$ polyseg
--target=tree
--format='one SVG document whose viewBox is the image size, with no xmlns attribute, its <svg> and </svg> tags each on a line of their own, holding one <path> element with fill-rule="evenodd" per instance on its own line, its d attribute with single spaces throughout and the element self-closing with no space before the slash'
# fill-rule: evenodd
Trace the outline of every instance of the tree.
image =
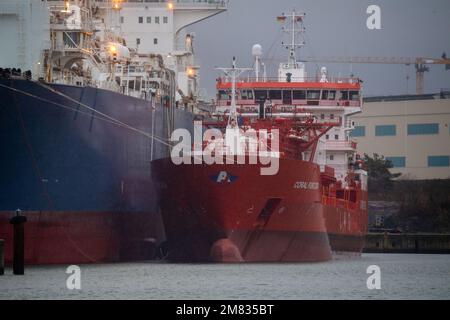
<svg viewBox="0 0 450 320">
<path fill-rule="evenodd" d="M 391 173 L 389 169 L 392 168 L 392 163 L 388 160 L 378 154 L 374 153 L 372 158 L 368 154 L 364 154 L 364 162 L 368 172 L 369 182 L 368 180 L 370 193 L 384 194 L 387 192 L 392 190 L 393 185 L 392 180 L 400 176 L 400 173 L 395 174 Z"/>
</svg>

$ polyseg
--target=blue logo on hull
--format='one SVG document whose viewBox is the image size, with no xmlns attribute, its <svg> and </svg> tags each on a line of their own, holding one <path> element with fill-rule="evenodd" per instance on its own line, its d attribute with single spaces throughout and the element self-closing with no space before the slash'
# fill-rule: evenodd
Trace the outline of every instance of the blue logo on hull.
<svg viewBox="0 0 450 320">
<path fill-rule="evenodd" d="M 231 183 L 235 181 L 239 177 L 234 176 L 229 173 L 225 171 L 222 171 L 218 173 L 218 174 L 210 176 L 211 180 L 215 182 L 220 184 L 227 183 Z"/>
</svg>

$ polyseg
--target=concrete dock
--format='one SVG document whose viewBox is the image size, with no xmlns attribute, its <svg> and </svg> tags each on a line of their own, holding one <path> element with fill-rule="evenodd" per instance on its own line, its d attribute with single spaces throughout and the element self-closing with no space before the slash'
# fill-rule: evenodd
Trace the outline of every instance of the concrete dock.
<svg viewBox="0 0 450 320">
<path fill-rule="evenodd" d="M 369 253 L 450 253 L 450 234 L 415 233 L 368 233 L 366 236 L 366 242 L 364 252 Z"/>
</svg>

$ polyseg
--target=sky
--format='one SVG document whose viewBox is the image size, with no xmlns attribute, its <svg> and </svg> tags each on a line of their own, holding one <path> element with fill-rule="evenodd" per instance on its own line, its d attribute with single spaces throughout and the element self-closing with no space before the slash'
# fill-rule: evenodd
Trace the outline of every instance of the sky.
<svg viewBox="0 0 450 320">
<path fill-rule="evenodd" d="M 450 0 L 274 0 L 230 0 L 228 11 L 200 22 L 188 28 L 188 32 L 194 32 L 196 40 L 195 49 L 197 63 L 201 66 L 200 75 L 200 86 L 206 90 L 201 93 L 211 98 L 215 95 L 215 80 L 220 74 L 214 67 L 229 66 L 234 55 L 240 67 L 251 67 L 253 63 L 251 49 L 254 44 L 261 44 L 263 48 L 263 58 L 269 67 L 268 76 L 275 76 L 280 61 L 287 61 L 288 51 L 282 47 L 281 42 L 285 39 L 281 31 L 281 26 L 276 20 L 276 16 L 294 10 L 306 13 L 305 25 L 306 31 L 306 46 L 298 51 L 297 55 L 299 59 L 311 57 L 417 57 L 440 58 L 444 51 L 450 58 Z M 403 94 L 414 94 L 416 85 L 414 65 L 350 64 L 319 64 L 311 63 L 306 65 L 309 75 L 315 75 L 320 66 L 326 66 L 329 75 L 346 77 L 352 74 L 364 80 L 364 96 Z M 437 93 L 443 88 L 450 89 L 450 70 L 446 71 L 444 65 L 432 65 L 429 72 L 425 74 L 425 93 Z M 366 23 L 369 16 L 366 12 L 369 5 L 378 5 L 381 10 L 381 30 L 368 30 Z"/>
</svg>

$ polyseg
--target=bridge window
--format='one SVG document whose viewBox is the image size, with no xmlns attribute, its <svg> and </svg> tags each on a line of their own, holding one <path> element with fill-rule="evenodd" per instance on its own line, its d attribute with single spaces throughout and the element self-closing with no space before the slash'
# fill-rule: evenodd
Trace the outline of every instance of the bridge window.
<svg viewBox="0 0 450 320">
<path fill-rule="evenodd" d="M 357 91 L 350 91 L 349 94 L 350 99 L 348 100 L 357 101 L 360 99 L 359 92 Z"/>
<path fill-rule="evenodd" d="M 148 24 L 149 23 L 150 25 L 151 21 L 151 17 L 147 17 L 146 19 Z"/>
<path fill-rule="evenodd" d="M 349 96 L 348 91 L 341 91 L 341 98 L 339 99 L 344 100 L 348 100 Z"/>
<path fill-rule="evenodd" d="M 253 100 L 253 91 L 251 90 L 241 90 L 241 99 L 246 100 Z"/>
<path fill-rule="evenodd" d="M 281 90 L 270 90 L 269 93 L 269 98 L 272 100 L 281 100 L 282 98 Z"/>
<path fill-rule="evenodd" d="M 307 93 L 307 99 L 310 100 L 319 100 L 320 98 L 320 90 L 308 90 Z"/>
<path fill-rule="evenodd" d="M 229 91 L 221 90 L 219 92 L 219 100 L 229 100 L 230 98 L 230 93 Z"/>
<path fill-rule="evenodd" d="M 304 90 L 294 90 L 293 93 L 293 99 L 296 100 L 305 100 L 306 98 L 306 91 Z"/>
<path fill-rule="evenodd" d="M 138 17 L 138 23 L 141 24 L 143 23 L 143 17 Z"/>
<path fill-rule="evenodd" d="M 288 90 L 283 90 L 283 103 L 290 103 L 288 104 L 292 103 L 292 91 Z"/>
<path fill-rule="evenodd" d="M 160 17 L 158 16 L 156 17 L 155 18 L 155 23 L 158 24 L 160 23 Z"/>
<path fill-rule="evenodd" d="M 166 24 L 168 23 L 168 18 L 169 17 L 165 16 L 163 18 L 163 23 Z"/>
<path fill-rule="evenodd" d="M 255 95 L 255 99 L 258 100 L 266 100 L 268 96 L 267 91 L 268 90 L 255 90 L 254 95 Z"/>
<path fill-rule="evenodd" d="M 336 92 L 335 90 L 331 90 L 329 91 L 328 92 L 328 100 L 335 100 L 336 98 Z"/>
<path fill-rule="evenodd" d="M 336 96 L 336 91 L 334 90 L 323 90 L 322 93 L 322 98 L 320 99 L 325 100 L 335 100 Z"/>
</svg>

